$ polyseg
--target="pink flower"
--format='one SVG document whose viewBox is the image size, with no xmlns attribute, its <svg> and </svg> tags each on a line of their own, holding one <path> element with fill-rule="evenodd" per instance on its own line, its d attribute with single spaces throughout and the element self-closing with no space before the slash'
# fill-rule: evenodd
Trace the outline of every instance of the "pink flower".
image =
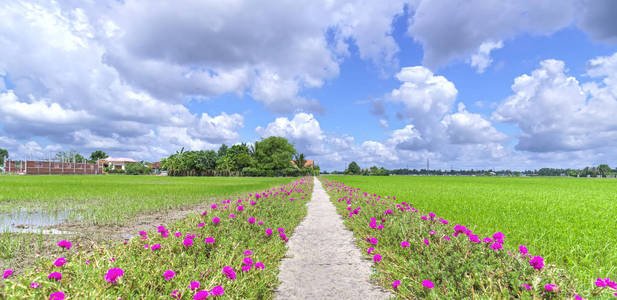
<svg viewBox="0 0 617 300">
<path fill-rule="evenodd" d="M 367 253 L 370 254 L 374 251 L 374 248 L 371 247 L 367 249 Z"/>
<path fill-rule="evenodd" d="M 255 219 L 254 217 L 249 217 L 248 221 L 250 224 L 254 224 L 256 220 Z"/>
<path fill-rule="evenodd" d="M 372 245 L 376 245 L 378 244 L 378 240 L 376 238 L 372 238 L 371 237 L 370 242 Z"/>
<path fill-rule="evenodd" d="M 478 236 L 473 234 L 470 234 L 468 237 L 471 242 L 476 243 L 480 243 L 480 240 Z"/>
<path fill-rule="evenodd" d="M 257 262 L 256 264 L 255 262 L 255 268 L 263 270 L 265 269 L 265 265 L 261 262 Z"/>
<path fill-rule="evenodd" d="M 201 215 L 204 216 L 208 215 L 207 214 L 207 210 L 204 210 Z"/>
<path fill-rule="evenodd" d="M 430 244 L 428 239 L 424 239 L 424 243 L 427 245 L 429 245 Z"/>
<path fill-rule="evenodd" d="M 529 264 L 535 269 L 540 270 L 544 267 L 544 261 L 542 257 L 540 256 L 535 256 L 529 260 Z"/>
<path fill-rule="evenodd" d="M 187 247 L 193 246 L 193 240 L 190 238 L 185 238 L 187 239 L 184 239 L 183 244 L 186 248 Z"/>
<path fill-rule="evenodd" d="M 268 228 L 265 230 L 266 235 L 269 236 L 272 234 L 272 229 Z"/>
<path fill-rule="evenodd" d="M 205 225 L 205 223 L 201 222 L 203 223 L 199 223 L 198 226 L 199 227 L 204 227 Z"/>
<path fill-rule="evenodd" d="M 527 285 L 526 283 L 523 283 L 522 282 L 521 287 L 526 289 L 527 290 L 531 290 L 531 286 Z"/>
<path fill-rule="evenodd" d="M 200 286 L 200 282 L 198 281 L 193 281 L 189 284 L 189 288 L 193 291 L 199 288 Z"/>
<path fill-rule="evenodd" d="M 555 284 L 546 284 L 544 288 L 545 288 L 546 291 L 555 291 L 557 287 Z"/>
<path fill-rule="evenodd" d="M 217 296 L 224 295 L 224 289 L 220 286 L 216 286 L 212 288 L 210 292 L 212 295 Z"/>
<path fill-rule="evenodd" d="M 503 240 L 505 239 L 505 235 L 501 232 L 497 232 L 493 234 L 493 238 L 496 240 Z"/>
<path fill-rule="evenodd" d="M 62 257 L 54 261 L 53 265 L 57 267 L 62 267 L 66 262 L 66 258 Z"/>
<path fill-rule="evenodd" d="M 156 244 L 151 246 L 151 250 L 154 251 L 160 249 L 162 246 L 160 244 Z"/>
<path fill-rule="evenodd" d="M 607 285 L 607 283 L 601 278 L 597 278 L 596 282 L 595 280 L 595 285 L 599 287 L 606 287 Z"/>
<path fill-rule="evenodd" d="M 205 300 L 208 296 L 209 295 L 208 291 L 204 290 L 200 291 L 198 291 L 193 297 L 194 300 Z"/>
<path fill-rule="evenodd" d="M 443 236 L 442 239 L 448 240 L 448 241 L 452 239 L 448 236 Z"/>
<path fill-rule="evenodd" d="M 13 275 L 14 272 L 13 269 L 9 269 L 5 270 L 3 274 L 3 278 L 5 279 Z"/>
<path fill-rule="evenodd" d="M 116 283 L 118 278 L 123 276 L 125 274 L 124 273 L 123 269 L 119 268 L 112 268 L 108 270 L 106 276 L 105 274 L 105 279 L 107 282 Z"/>
<path fill-rule="evenodd" d="M 219 217 L 214 217 L 212 220 L 213 223 L 216 224 L 220 223 L 220 221 Z"/>
<path fill-rule="evenodd" d="M 491 249 L 498 250 L 502 249 L 503 247 L 501 243 L 496 242 L 490 245 L 490 247 Z"/>
<path fill-rule="evenodd" d="M 279 236 L 282 240 L 287 241 L 288 239 L 286 235 L 286 234 L 281 232 L 279 235 Z"/>
<path fill-rule="evenodd" d="M 382 259 L 381 255 L 380 254 L 376 254 L 373 256 L 373 260 L 376 262 L 380 262 Z"/>
<path fill-rule="evenodd" d="M 213 244 L 215 243 L 215 239 L 212 237 L 209 237 L 205 238 L 204 242 L 208 244 Z"/>
<path fill-rule="evenodd" d="M 242 266 L 242 270 L 243 272 L 247 272 L 251 270 L 252 266 L 248 265 L 244 265 L 246 266 Z"/>
<path fill-rule="evenodd" d="M 63 292 L 59 291 L 58 291 L 51 294 L 50 293 L 49 300 L 64 300 L 65 298 L 65 294 Z"/>
<path fill-rule="evenodd" d="M 436 233 L 436 231 L 432 230 L 429 232 L 431 235 L 435 235 Z"/>
<path fill-rule="evenodd" d="M 393 282 L 392 285 L 392 286 L 394 290 L 398 290 L 398 286 L 402 283 L 401 282 L 400 280 L 397 280 Z"/>
<path fill-rule="evenodd" d="M 181 237 L 182 235 L 182 233 L 180 232 L 176 232 L 175 235 L 177 237 Z"/>
<path fill-rule="evenodd" d="M 179 299 L 181 298 L 182 293 L 178 290 L 173 290 L 171 296 L 172 294 L 172 298 Z"/>
<path fill-rule="evenodd" d="M 249 265 L 249 266 L 253 264 L 253 262 L 251 258 L 249 257 L 245 257 L 243 260 L 243 264 L 248 265 Z"/>
<path fill-rule="evenodd" d="M 228 218 L 233 219 L 235 218 L 235 215 L 234 214 L 230 214 L 228 217 Z"/>
<path fill-rule="evenodd" d="M 164 272 L 163 277 L 164 275 L 164 280 L 170 280 L 175 277 L 176 274 L 175 273 L 173 270 L 168 270 Z"/>
<path fill-rule="evenodd" d="M 575 300 L 582 300 L 585 298 L 583 298 L 577 294 L 574 294 L 574 296 Z"/>
<path fill-rule="evenodd" d="M 58 242 L 58 246 L 67 249 L 65 250 L 69 250 L 72 246 L 72 243 L 70 241 L 62 240 Z"/>
<path fill-rule="evenodd" d="M 526 246 L 522 245 L 519 245 L 519 250 L 520 254 L 524 255 L 528 253 L 528 248 L 527 250 Z"/>
<path fill-rule="evenodd" d="M 36 282 L 32 282 L 30 285 L 31 288 L 35 289 L 41 286 L 40 285 L 40 284 Z"/>
<path fill-rule="evenodd" d="M 232 267 L 226 266 L 222 268 L 222 272 L 231 280 L 235 280 L 236 278 L 236 274 L 233 269 Z"/>
<path fill-rule="evenodd" d="M 487 237 L 485 238 L 483 238 L 482 241 L 487 244 L 489 244 L 493 242 L 493 240 L 491 238 Z"/>
<path fill-rule="evenodd" d="M 245 250 L 243 254 L 246 256 L 251 256 L 253 253 L 249 250 Z"/>
<path fill-rule="evenodd" d="M 217 205 L 216 204 L 212 204 L 211 206 L 211 210 L 212 208 L 213 210 L 217 208 Z"/>
<path fill-rule="evenodd" d="M 241 205 L 240 204 L 237 208 L 238 211 L 243 211 L 244 209 L 245 208 Z"/>
<path fill-rule="evenodd" d="M 430 289 L 434 288 L 434 283 L 432 281 L 428 280 L 424 280 L 423 279 L 422 284 L 425 288 Z"/>
<path fill-rule="evenodd" d="M 62 274 L 58 272 L 53 272 L 48 275 L 48 279 L 56 279 L 54 280 L 58 281 L 62 279 Z"/>
<path fill-rule="evenodd" d="M 402 241 L 401 243 L 401 247 L 406 248 L 404 247 L 409 247 L 410 245 L 410 243 L 406 241 Z"/>
</svg>

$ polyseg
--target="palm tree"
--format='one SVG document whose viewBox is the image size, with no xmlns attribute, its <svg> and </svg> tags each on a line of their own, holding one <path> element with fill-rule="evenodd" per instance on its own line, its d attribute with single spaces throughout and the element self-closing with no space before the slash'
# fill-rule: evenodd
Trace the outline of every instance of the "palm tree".
<svg viewBox="0 0 617 300">
<path fill-rule="evenodd" d="M 305 167 L 306 161 L 305 157 L 303 153 L 299 153 L 301 154 L 296 154 L 293 161 L 297 168 L 301 169 Z"/>
</svg>

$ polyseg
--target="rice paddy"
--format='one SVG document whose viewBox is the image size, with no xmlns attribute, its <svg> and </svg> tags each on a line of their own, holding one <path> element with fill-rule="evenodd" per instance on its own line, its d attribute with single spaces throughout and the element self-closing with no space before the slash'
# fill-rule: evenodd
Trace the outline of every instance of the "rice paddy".
<svg viewBox="0 0 617 300">
<path fill-rule="evenodd" d="M 503 232 L 506 236 L 504 248 L 517 249 L 518 245 L 526 245 L 530 252 L 541 254 L 547 262 L 564 269 L 578 278 L 582 283 L 591 285 L 598 277 L 617 277 L 617 179 L 540 177 L 536 178 L 392 176 L 386 177 L 338 176 L 325 176 L 329 179 L 340 181 L 363 192 L 385 196 L 395 196 L 397 201 L 405 201 L 423 212 L 432 212 L 454 224 L 462 224 L 480 236 L 490 236 L 496 232 Z"/>
</svg>

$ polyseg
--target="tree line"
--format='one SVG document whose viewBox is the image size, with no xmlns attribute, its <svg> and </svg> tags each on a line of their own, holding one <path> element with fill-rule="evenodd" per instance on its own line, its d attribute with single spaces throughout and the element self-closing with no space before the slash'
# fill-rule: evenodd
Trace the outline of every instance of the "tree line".
<svg viewBox="0 0 617 300">
<path fill-rule="evenodd" d="M 166 170 L 169 176 L 301 176 L 319 173 L 319 166 L 305 166 L 306 162 L 304 154 L 298 153 L 293 144 L 283 137 L 268 137 L 251 145 L 244 143 L 228 146 L 223 143 L 217 151 L 211 150 L 185 151 L 183 148 L 170 156 L 161 160 L 161 167 Z"/>
<path fill-rule="evenodd" d="M 601 164 L 596 167 L 586 167 L 582 169 L 560 168 L 543 168 L 535 170 L 516 171 L 505 169 L 507 170 L 480 169 L 476 170 L 472 169 L 467 170 L 413 169 L 395 169 L 389 170 L 382 167 L 373 166 L 369 168 L 363 169 L 353 160 L 344 171 L 333 171 L 332 174 L 362 175 L 367 176 L 409 175 L 452 176 L 545 176 L 595 177 L 600 176 L 605 177 L 611 175 L 617 175 L 617 169 L 611 169 L 609 165 L 605 164 Z M 327 174 L 327 172 L 322 173 Z"/>
</svg>

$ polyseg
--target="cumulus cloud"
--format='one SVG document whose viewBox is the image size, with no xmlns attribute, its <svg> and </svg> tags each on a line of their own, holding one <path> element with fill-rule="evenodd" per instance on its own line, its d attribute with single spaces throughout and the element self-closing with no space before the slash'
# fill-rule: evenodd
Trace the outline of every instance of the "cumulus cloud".
<svg viewBox="0 0 617 300">
<path fill-rule="evenodd" d="M 583 0 L 581 4 L 581 16 L 578 25 L 594 39 L 599 41 L 611 43 L 617 42 L 617 18 L 615 18 L 615 13 L 617 10 L 617 2 L 610 0 Z"/>
<path fill-rule="evenodd" d="M 458 112 L 446 116 L 442 121 L 451 143 L 456 144 L 481 144 L 489 142 L 500 142 L 508 138 L 506 135 L 500 132 L 487 120 L 479 114 L 470 113 L 465 107 L 464 103 L 458 103 Z"/>
<path fill-rule="evenodd" d="M 521 131 L 516 149 L 537 152 L 575 151 L 614 146 L 617 135 L 617 122 L 614 117 L 617 112 L 617 78 L 614 74 L 617 70 L 617 54 L 607 57 L 600 57 L 590 61 L 587 76 L 597 80 L 582 84 L 574 77 L 567 75 L 567 70 L 563 61 L 555 60 L 546 60 L 541 62 L 539 67 L 530 74 L 524 74 L 516 78 L 512 87 L 514 94 L 505 99 L 493 113 L 492 119 L 499 122 L 514 123 Z"/>
<path fill-rule="evenodd" d="M 256 132 L 263 138 L 271 136 L 278 136 L 287 138 L 289 141 L 295 144 L 297 150 L 308 155 L 316 155 L 323 154 L 325 151 L 323 142 L 324 138 L 319 122 L 315 119 L 313 115 L 309 113 L 297 113 L 291 120 L 285 117 L 276 118 L 273 122 L 269 123 L 265 128 L 260 126 L 256 128 Z"/>
<path fill-rule="evenodd" d="M 478 73 L 483 73 L 486 69 L 486 68 L 492 64 L 493 60 L 490 56 L 490 53 L 494 50 L 499 49 L 503 47 L 503 41 L 494 42 L 488 41 L 482 43 L 475 54 L 472 55 L 470 61 L 470 65 L 476 69 Z"/>
<path fill-rule="evenodd" d="M 199 138 L 213 144 L 232 144 L 239 141 L 241 138 L 237 131 L 243 127 L 244 119 L 242 115 L 235 113 L 230 115 L 223 112 L 221 115 L 212 117 L 205 113 L 202 114 L 194 131 L 189 132 L 191 136 Z"/>
<path fill-rule="evenodd" d="M 538 35 L 550 34 L 572 23 L 577 11 L 577 0 L 562 0 L 540 1 L 527 0 L 512 2 L 484 0 L 460 1 L 438 0 L 413 1 L 412 6 L 414 13 L 410 16 L 408 33 L 423 46 L 424 52 L 423 64 L 433 69 L 455 59 L 467 59 L 479 50 L 483 44 L 489 49 L 487 42 L 505 40 L 523 33 Z"/>
</svg>

